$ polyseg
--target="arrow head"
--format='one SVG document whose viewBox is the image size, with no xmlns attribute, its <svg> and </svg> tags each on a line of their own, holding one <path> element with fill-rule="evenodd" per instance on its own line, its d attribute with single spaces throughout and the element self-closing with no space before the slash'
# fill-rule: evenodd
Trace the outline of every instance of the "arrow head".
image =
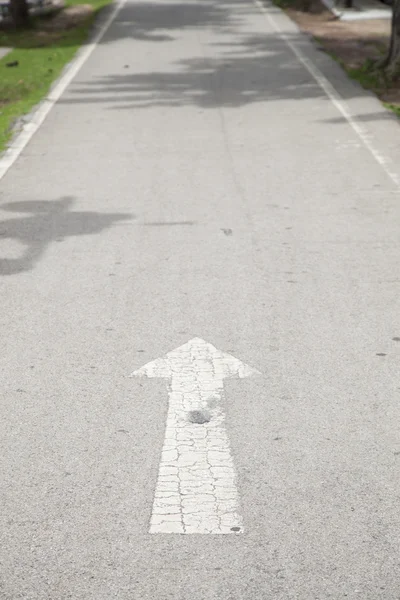
<svg viewBox="0 0 400 600">
<path fill-rule="evenodd" d="M 232 377 L 244 378 L 256 374 L 261 374 L 257 370 L 245 364 L 231 355 L 223 352 L 219 350 L 207 342 L 199 338 L 193 338 L 192 340 L 168 353 L 163 357 L 150 362 L 132 373 L 131 377 L 167 378 L 169 379 L 176 375 L 181 375 L 186 374 L 189 376 L 200 372 L 206 374 L 211 378 L 215 378 L 221 380 L 225 378 Z"/>
</svg>

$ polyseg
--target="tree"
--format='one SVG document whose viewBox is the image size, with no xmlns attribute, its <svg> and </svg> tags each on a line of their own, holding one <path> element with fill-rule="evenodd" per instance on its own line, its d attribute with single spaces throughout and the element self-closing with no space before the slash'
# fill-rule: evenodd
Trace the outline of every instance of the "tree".
<svg viewBox="0 0 400 600">
<path fill-rule="evenodd" d="M 25 28 L 29 26 L 30 22 L 27 0 L 10 0 L 10 14 L 14 27 L 20 29 Z"/>
<path fill-rule="evenodd" d="M 380 66 L 389 70 L 395 75 L 399 75 L 400 65 L 400 0 L 393 0 L 393 10 L 391 24 L 391 35 L 388 53 L 382 64 Z"/>
</svg>

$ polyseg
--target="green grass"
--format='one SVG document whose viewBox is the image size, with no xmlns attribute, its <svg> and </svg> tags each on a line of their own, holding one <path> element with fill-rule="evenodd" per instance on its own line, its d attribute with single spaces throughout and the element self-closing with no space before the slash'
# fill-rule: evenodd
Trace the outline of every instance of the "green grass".
<svg viewBox="0 0 400 600">
<path fill-rule="evenodd" d="M 273 3 L 279 8 L 283 10 L 284 10 L 290 7 L 291 3 L 290 4 L 290 0 L 273 0 Z"/>
<path fill-rule="evenodd" d="M 32 28 L 24 32 L 0 31 L 0 47 L 10 47 L 15 48 L 0 61 L 0 152 L 4 150 L 13 133 L 13 126 L 20 117 L 29 113 L 32 109 L 47 93 L 51 85 L 87 38 L 94 19 L 102 8 L 113 0 L 73 0 L 67 2 L 67 6 L 83 3 L 90 3 L 94 9 L 94 13 L 87 18 L 83 24 L 75 28 L 64 31 L 48 32 L 43 31 L 41 27 L 45 19 L 34 19 Z M 18 61 L 18 66 L 12 67 L 6 67 L 7 63 Z"/>
<path fill-rule="evenodd" d="M 361 86 L 365 88 L 376 92 L 383 89 L 387 87 L 387 83 L 383 72 L 373 68 L 373 64 L 367 60 L 360 68 L 346 69 L 350 77 L 358 82 Z"/>
<path fill-rule="evenodd" d="M 386 108 L 394 112 L 399 119 L 400 117 L 400 105 L 396 105 L 388 103 L 383 103 Z"/>
</svg>

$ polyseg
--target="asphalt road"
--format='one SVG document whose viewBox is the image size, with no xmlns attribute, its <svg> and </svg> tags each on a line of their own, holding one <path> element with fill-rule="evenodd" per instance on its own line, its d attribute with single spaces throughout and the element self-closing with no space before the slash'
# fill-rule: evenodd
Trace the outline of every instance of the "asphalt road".
<svg viewBox="0 0 400 600">
<path fill-rule="evenodd" d="M 265 14 L 251 0 L 128 2 L 0 184 L 0 409 L 0 598 L 6 600 L 327 600 L 398 600 L 400 596 L 400 444 L 399 359 L 400 355 L 399 188 L 396 184 L 399 128 L 374 99 L 348 80 L 336 64 L 310 44 L 278 10 L 268 6 Z M 150 532 L 157 486 L 170 483 L 160 470 L 168 431 L 175 435 L 181 421 L 169 411 L 182 401 L 193 418 L 184 433 L 217 425 L 214 446 L 224 445 L 226 482 L 236 509 L 232 534 Z M 166 378 L 129 377 L 130 373 L 188 343 L 183 350 L 146 371 Z M 212 385 L 190 370 L 206 347 L 205 368 L 212 363 Z M 196 399 L 206 398 L 209 408 L 194 419 Z M 218 358 L 221 350 L 259 372 L 247 371 L 231 358 Z M 205 466 L 204 485 L 215 489 Z M 199 445 L 195 451 L 204 456 L 212 451 Z M 213 520 L 214 503 L 205 518 Z M 184 386 L 194 376 L 194 389 Z"/>
</svg>

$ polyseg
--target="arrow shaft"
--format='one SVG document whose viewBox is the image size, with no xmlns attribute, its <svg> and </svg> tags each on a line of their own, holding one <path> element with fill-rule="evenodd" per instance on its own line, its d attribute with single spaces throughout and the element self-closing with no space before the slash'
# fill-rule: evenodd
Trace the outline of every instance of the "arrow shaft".
<svg viewBox="0 0 400 600">
<path fill-rule="evenodd" d="M 169 405 L 165 436 L 151 520 L 150 533 L 170 533 L 227 534 L 243 530 L 241 517 L 238 512 L 239 501 L 234 467 L 225 426 L 225 418 L 220 403 L 223 392 L 223 380 L 207 369 L 173 375 L 169 388 Z"/>
</svg>

